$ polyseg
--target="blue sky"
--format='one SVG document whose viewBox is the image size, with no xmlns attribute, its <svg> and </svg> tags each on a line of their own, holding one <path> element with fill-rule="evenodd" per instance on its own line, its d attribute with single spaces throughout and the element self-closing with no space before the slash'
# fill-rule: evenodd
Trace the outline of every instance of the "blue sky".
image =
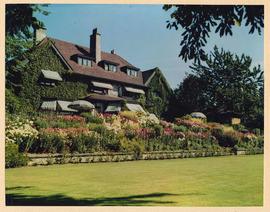
<svg viewBox="0 0 270 212">
<path fill-rule="evenodd" d="M 178 57 L 180 49 L 179 45 L 181 40 L 180 34 L 182 30 L 168 30 L 166 27 L 166 21 L 170 19 L 170 11 L 167 12 L 162 9 L 162 5 L 84 5 L 80 4 L 66 5 L 52 4 L 46 9 L 51 13 L 47 16 L 37 15 L 44 23 L 47 29 L 48 36 L 56 38 L 86 46 L 89 46 L 89 37 L 93 30 L 96 26 L 101 34 L 101 45 L 103 51 L 109 51 L 115 48 L 115 52 L 143 71 L 156 67 L 160 67 L 172 88 L 177 87 L 189 71 L 190 62 L 186 63 Z M 210 34 L 206 48 L 208 52 L 216 45 L 237 54 L 243 53 L 252 57 L 254 65 L 260 64 L 263 68 L 263 35 L 260 36 L 256 33 L 252 34 L 248 34 L 248 28 L 242 27 L 234 27 L 233 32 L 233 36 L 226 36 L 221 38 L 215 34 Z"/>
</svg>

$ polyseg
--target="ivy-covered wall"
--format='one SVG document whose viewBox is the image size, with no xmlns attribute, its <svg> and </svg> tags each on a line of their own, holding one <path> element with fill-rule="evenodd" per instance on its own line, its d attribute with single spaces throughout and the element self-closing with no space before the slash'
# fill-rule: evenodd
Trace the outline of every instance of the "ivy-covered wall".
<svg viewBox="0 0 270 212">
<path fill-rule="evenodd" d="M 47 42 L 40 46 L 35 47 L 31 52 L 27 53 L 26 57 L 29 61 L 25 67 L 21 71 L 21 86 L 20 90 L 19 95 L 23 100 L 32 105 L 35 109 L 39 108 L 42 102 L 42 98 L 54 98 L 62 100 L 75 100 L 79 98 L 84 97 L 87 93 L 88 86 L 87 83 L 65 80 L 69 79 L 71 74 L 62 62 L 51 46 L 51 43 Z M 64 80 L 55 86 L 39 85 L 38 80 L 41 75 L 41 69 L 55 71 L 59 73 Z"/>
<path fill-rule="evenodd" d="M 172 91 L 165 78 L 161 72 L 162 71 L 157 68 L 155 70 L 156 73 L 148 85 L 149 88 L 146 94 L 146 107 L 148 111 L 155 114 L 160 117 L 164 116 L 163 115 L 167 110 L 167 108 L 170 96 L 172 93 Z"/>
</svg>

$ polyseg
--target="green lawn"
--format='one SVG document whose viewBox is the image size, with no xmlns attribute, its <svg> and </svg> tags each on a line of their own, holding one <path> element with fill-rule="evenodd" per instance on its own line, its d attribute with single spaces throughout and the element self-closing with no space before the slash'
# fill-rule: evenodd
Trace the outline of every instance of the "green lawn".
<svg viewBox="0 0 270 212">
<path fill-rule="evenodd" d="M 27 167 L 11 169 L 6 169 L 6 185 L 7 205 L 117 205 L 132 206 L 136 205 L 145 206 L 150 206 L 154 205 L 163 206 L 263 206 L 263 155 L 253 155 L 251 156 L 235 156 L 204 158 L 181 159 L 167 160 L 122 162 L 116 163 L 74 164 L 59 165 L 36 167 Z"/>
</svg>

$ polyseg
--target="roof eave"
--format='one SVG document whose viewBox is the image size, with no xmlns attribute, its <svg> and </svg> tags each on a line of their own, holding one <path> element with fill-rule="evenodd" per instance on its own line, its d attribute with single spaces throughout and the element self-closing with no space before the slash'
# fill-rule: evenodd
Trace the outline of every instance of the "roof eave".
<svg viewBox="0 0 270 212">
<path fill-rule="evenodd" d="M 72 68 L 62 55 L 61 53 L 54 44 L 53 40 L 52 43 L 52 47 L 53 49 L 60 58 L 62 61 L 66 66 L 69 70 L 74 70 Z"/>
</svg>

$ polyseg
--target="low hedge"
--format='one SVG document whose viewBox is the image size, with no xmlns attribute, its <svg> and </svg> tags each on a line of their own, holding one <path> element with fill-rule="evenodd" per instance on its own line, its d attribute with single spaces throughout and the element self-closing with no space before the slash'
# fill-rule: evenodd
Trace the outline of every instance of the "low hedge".
<svg viewBox="0 0 270 212">
<path fill-rule="evenodd" d="M 13 143 L 7 142 L 5 144 L 5 167 L 7 168 L 11 168 L 23 166 L 27 165 L 27 164 L 29 160 L 27 156 L 22 153 L 19 152 L 19 150 L 18 145 Z"/>
</svg>

